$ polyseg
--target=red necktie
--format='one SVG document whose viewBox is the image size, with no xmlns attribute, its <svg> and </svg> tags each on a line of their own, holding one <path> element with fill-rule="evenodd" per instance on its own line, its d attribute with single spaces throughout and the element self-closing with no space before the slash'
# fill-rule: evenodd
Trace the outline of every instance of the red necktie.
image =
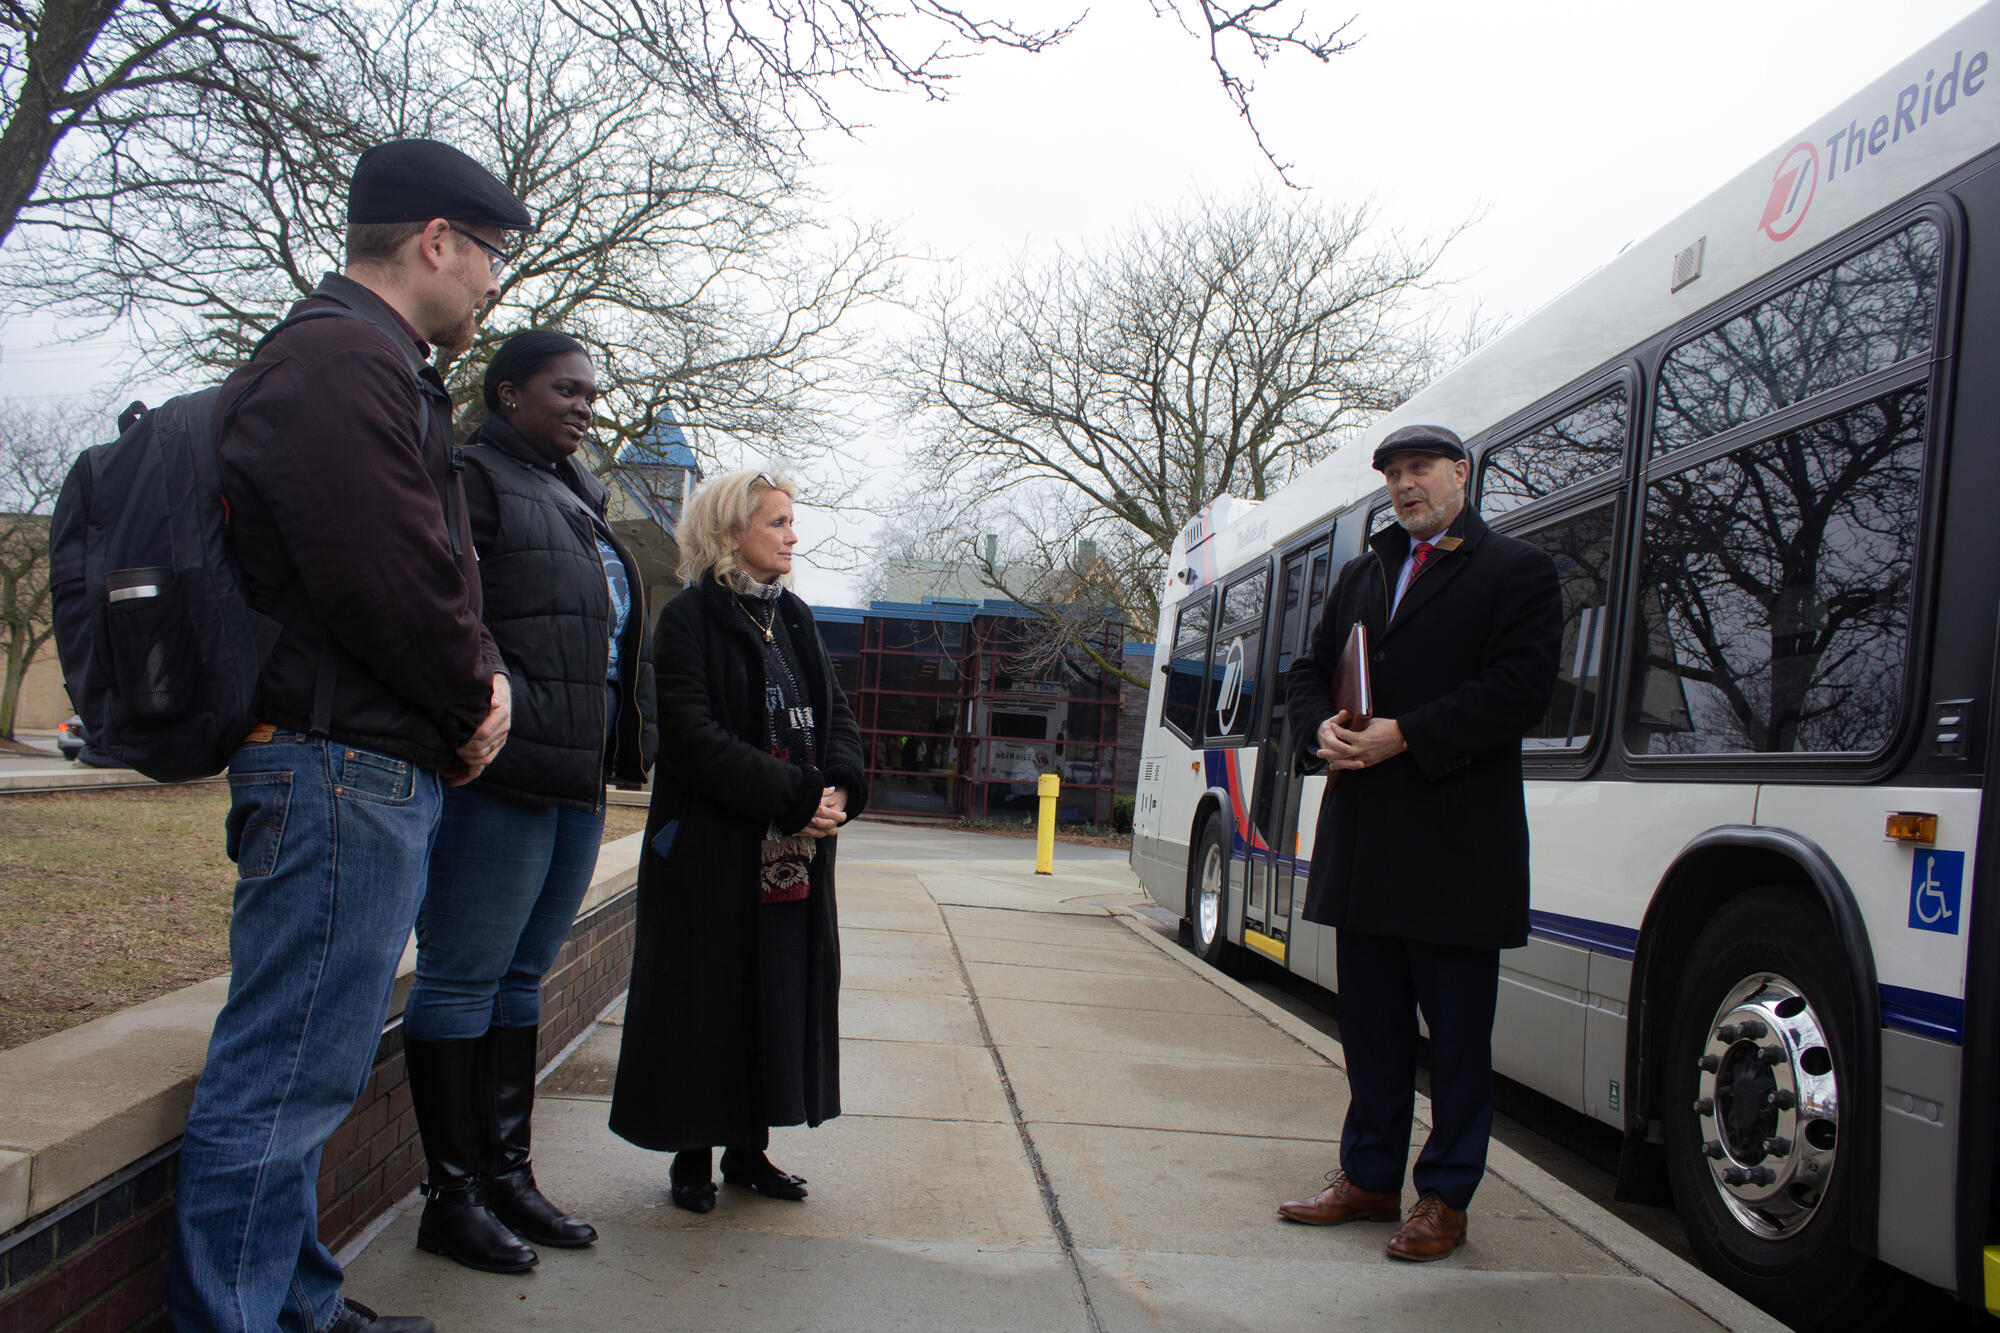
<svg viewBox="0 0 2000 1333">
<path fill-rule="evenodd" d="M 1412 572 L 1412 580 L 1423 567 L 1433 548 L 1433 543 L 1426 541 L 1417 543 L 1412 552 L 1413 567 Z"/>
</svg>

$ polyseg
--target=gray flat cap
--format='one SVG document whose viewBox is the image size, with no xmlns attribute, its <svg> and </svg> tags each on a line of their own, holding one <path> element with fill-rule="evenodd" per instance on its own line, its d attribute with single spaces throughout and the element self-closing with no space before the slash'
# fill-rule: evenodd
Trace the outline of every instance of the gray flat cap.
<svg viewBox="0 0 2000 1333">
<path fill-rule="evenodd" d="M 1457 461 L 1469 461 L 1469 454 L 1459 437 L 1450 430 L 1435 425 L 1411 425 L 1396 430 L 1382 440 L 1373 452 L 1372 465 L 1379 472 L 1389 457 L 1400 454 L 1419 453 L 1434 455 Z"/>
<path fill-rule="evenodd" d="M 423 222 L 438 218 L 483 224 L 507 230 L 534 231 L 536 225 L 526 206 L 483 166 L 459 150 L 441 142 L 427 139 L 403 139 L 386 142 L 364 152 L 357 162 L 350 181 L 347 214 L 349 224 Z"/>
</svg>

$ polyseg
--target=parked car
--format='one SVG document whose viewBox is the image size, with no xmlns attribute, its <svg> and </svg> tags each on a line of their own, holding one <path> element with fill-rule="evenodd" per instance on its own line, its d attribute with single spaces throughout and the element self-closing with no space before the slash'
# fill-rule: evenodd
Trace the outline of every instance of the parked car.
<svg viewBox="0 0 2000 1333">
<path fill-rule="evenodd" d="M 78 759 L 87 744 L 87 737 L 84 726 L 79 715 L 72 715 L 68 720 L 60 724 L 57 729 L 57 744 L 59 751 L 64 758 L 74 761 Z"/>
</svg>

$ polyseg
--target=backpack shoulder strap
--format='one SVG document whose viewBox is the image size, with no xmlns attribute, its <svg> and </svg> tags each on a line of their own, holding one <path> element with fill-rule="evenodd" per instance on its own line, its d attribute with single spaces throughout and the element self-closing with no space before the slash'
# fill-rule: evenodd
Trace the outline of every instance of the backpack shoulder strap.
<svg viewBox="0 0 2000 1333">
<path fill-rule="evenodd" d="M 324 318 L 337 318 L 354 320 L 386 333 L 376 321 L 346 307 L 334 305 L 317 307 L 288 315 L 264 334 L 255 346 L 249 359 L 254 360 L 281 332 L 296 325 Z M 406 354 L 403 361 L 418 389 L 418 411 L 417 415 L 418 447 L 420 453 L 428 438 L 430 417 L 426 400 L 430 388 L 423 381 L 420 362 Z M 229 410 L 232 415 L 237 404 L 232 403 Z"/>
<path fill-rule="evenodd" d="M 317 307 L 288 315 L 266 332 L 254 347 L 249 359 L 255 359 L 278 334 L 296 325 L 324 318 L 340 318 L 354 320 L 373 326 L 376 322 L 344 306 L 331 305 Z"/>
</svg>

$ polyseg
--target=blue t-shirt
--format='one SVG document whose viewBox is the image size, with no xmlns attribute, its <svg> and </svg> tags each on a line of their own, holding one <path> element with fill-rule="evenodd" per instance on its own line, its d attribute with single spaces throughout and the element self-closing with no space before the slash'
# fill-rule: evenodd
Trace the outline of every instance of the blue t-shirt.
<svg viewBox="0 0 2000 1333">
<path fill-rule="evenodd" d="M 600 535 L 596 538 L 608 585 L 612 612 L 607 679 L 616 679 L 618 675 L 621 640 L 629 620 L 632 602 L 628 573 L 621 557 L 612 545 Z"/>
</svg>

